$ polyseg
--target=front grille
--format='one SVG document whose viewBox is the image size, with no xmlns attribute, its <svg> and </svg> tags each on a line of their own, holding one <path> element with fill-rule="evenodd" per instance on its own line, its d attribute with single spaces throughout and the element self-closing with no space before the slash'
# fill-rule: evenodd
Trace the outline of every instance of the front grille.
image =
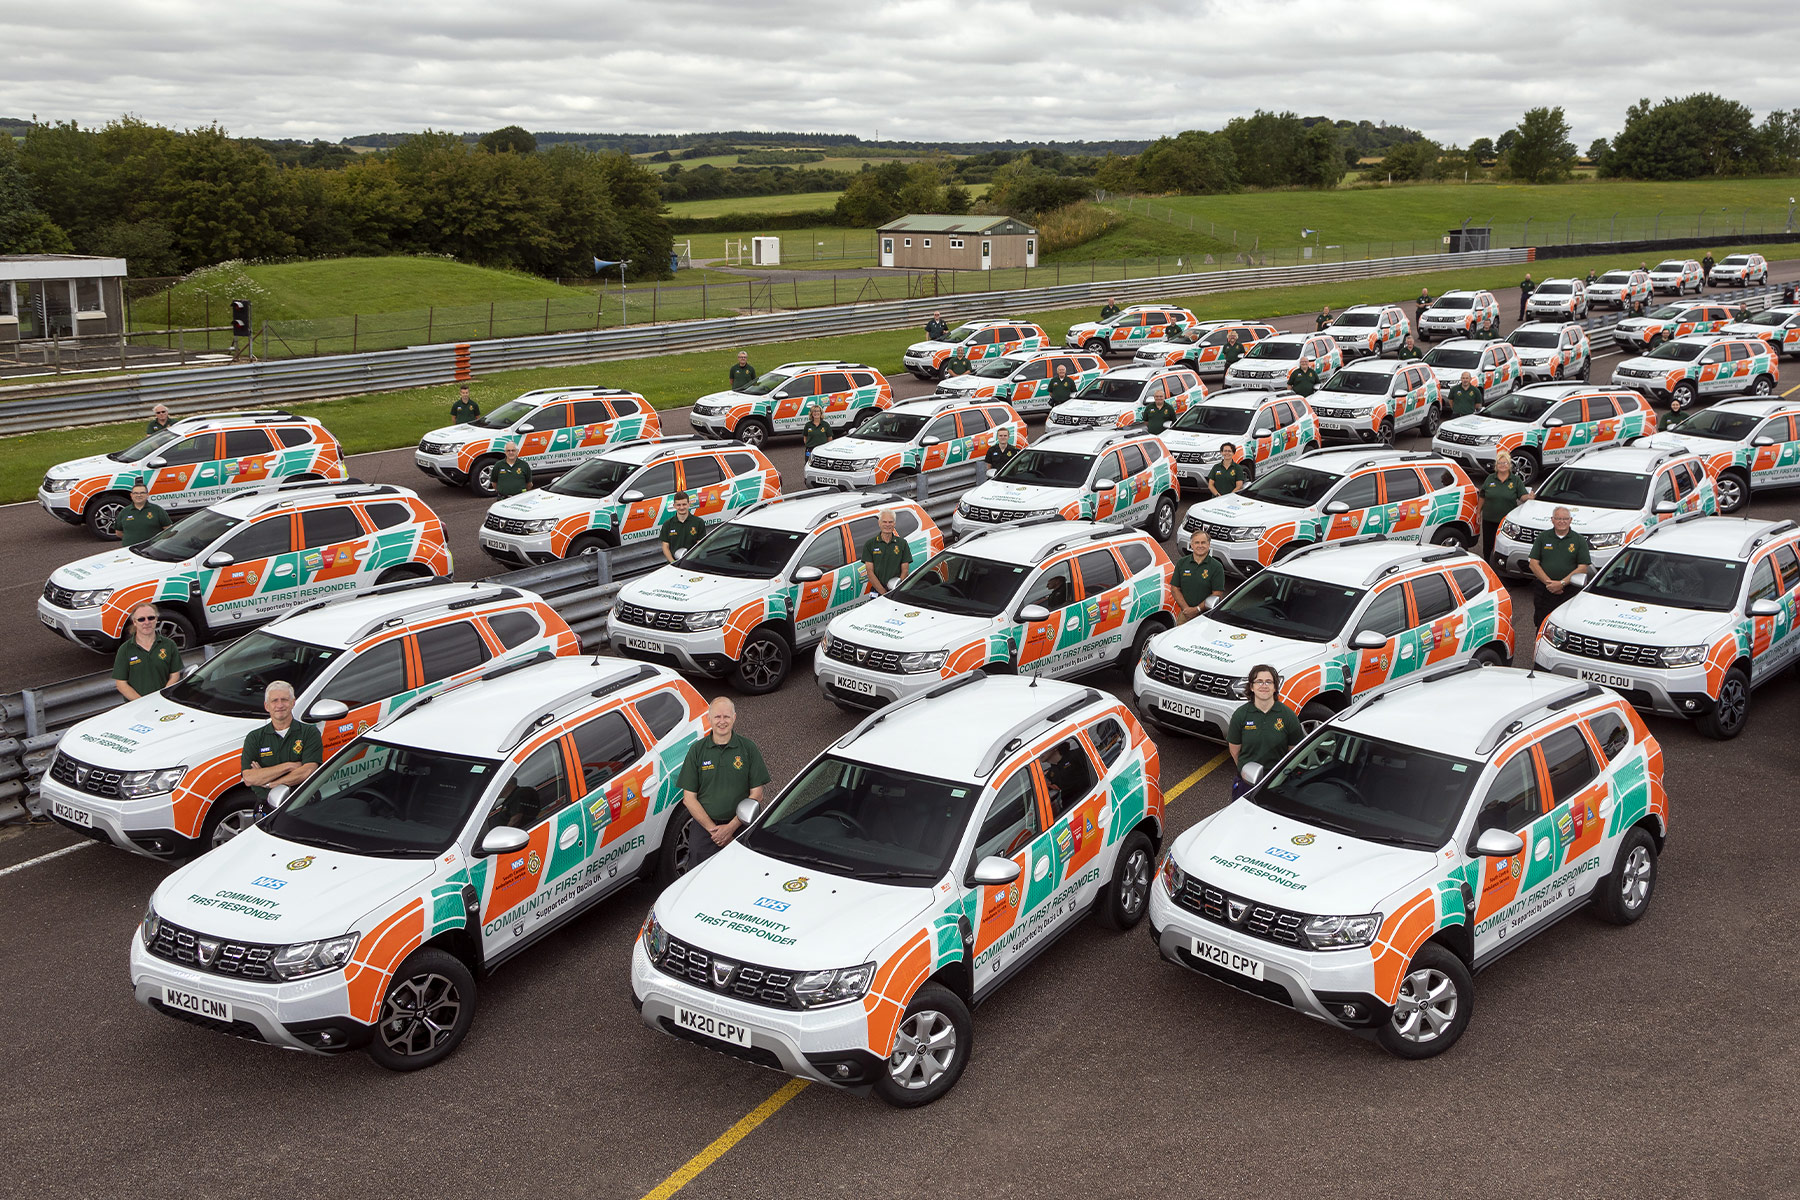
<svg viewBox="0 0 1800 1200">
<path fill-rule="evenodd" d="M 197 970 L 254 980 L 271 980 L 270 960 L 277 947 L 210 938 L 162 920 L 155 941 L 147 948 L 153 956 Z M 211 961 L 202 961 L 203 950 Z"/>
<path fill-rule="evenodd" d="M 72 590 L 52 583 L 46 583 L 43 592 L 43 598 L 55 607 L 67 609 L 72 609 L 76 607 L 74 603 L 74 594 Z"/>
<path fill-rule="evenodd" d="M 1336 419 L 1343 419 L 1368 418 L 1372 414 L 1358 412 L 1357 410 L 1348 408 L 1328 407 L 1312 404 L 1313 411 L 1317 416 Z"/>
<path fill-rule="evenodd" d="M 1190 534 L 1205 529 L 1211 539 L 1216 541 L 1231 542 L 1252 540 L 1243 535 L 1242 529 L 1204 521 L 1196 514 L 1189 514 L 1184 523 L 1184 527 Z"/>
<path fill-rule="evenodd" d="M 1484 444 L 1486 439 L 1479 435 L 1446 430 L 1440 430 L 1437 437 L 1448 444 L 1475 446 Z"/>
<path fill-rule="evenodd" d="M 1620 368 L 1615 372 L 1619 377 L 1630 378 L 1648 379 L 1658 377 L 1660 373 L 1654 370 L 1625 368 Z"/>
<path fill-rule="evenodd" d="M 1175 451 L 1174 456 L 1179 463 L 1194 465 L 1216 461 L 1219 457 L 1219 451 Z"/>
<path fill-rule="evenodd" d="M 1565 632 L 1562 642 L 1558 648 L 1570 654 L 1586 658 L 1625 665 L 1655 668 L 1662 668 L 1662 648 L 1656 646 L 1616 642 L 1577 633 Z"/>
<path fill-rule="evenodd" d="M 117 798 L 122 772 L 100 768 L 80 761 L 59 750 L 52 761 L 49 773 L 54 781 L 89 795 L 106 798 Z"/>
<path fill-rule="evenodd" d="M 453 447 L 453 443 L 442 443 L 426 441 L 422 441 L 419 445 L 418 449 L 420 453 L 430 456 L 442 455 L 450 452 Z"/>
<path fill-rule="evenodd" d="M 1021 519 L 1024 514 L 1017 511 L 965 504 L 958 510 L 966 520 L 987 524 L 1002 524 Z"/>
<path fill-rule="evenodd" d="M 888 673 L 899 674 L 901 653 L 896 651 L 854 645 L 834 636 L 826 653 L 828 658 L 848 664 Z"/>
<path fill-rule="evenodd" d="M 483 529 L 514 535 L 524 535 L 534 531 L 529 527 L 536 523 L 523 520 L 508 518 L 489 513 L 483 523 Z"/>
<path fill-rule="evenodd" d="M 1159 658 L 1149 675 L 1153 680 L 1199 694 L 1224 699 L 1235 699 L 1232 686 L 1242 682 L 1239 678 L 1183 667 L 1165 658 Z"/>
<path fill-rule="evenodd" d="M 858 468 L 855 460 L 848 459 L 830 458 L 815 454 L 808 461 L 809 466 L 822 471 L 849 472 Z"/>
<path fill-rule="evenodd" d="M 665 973 L 711 991 L 767 1006 L 783 1008 L 798 1008 L 788 991 L 795 972 L 739 962 L 723 985 L 715 981 L 713 970 L 714 956 L 700 948 L 670 936 L 667 948 L 657 967 Z"/>
<path fill-rule="evenodd" d="M 1312 949 L 1303 927 L 1304 915 L 1235 896 L 1190 876 L 1181 891 L 1174 898 L 1181 907 L 1208 920 L 1262 940 L 1306 950 Z"/>
<path fill-rule="evenodd" d="M 1109 426 L 1117 423 L 1118 417 L 1110 414 L 1080 415 L 1057 413 L 1050 418 L 1048 424 L 1060 427 L 1084 427 Z"/>
<path fill-rule="evenodd" d="M 650 609 L 643 606 L 627 602 L 618 602 L 613 609 L 614 618 L 622 623 L 666 631 L 685 631 L 687 614 Z"/>
</svg>

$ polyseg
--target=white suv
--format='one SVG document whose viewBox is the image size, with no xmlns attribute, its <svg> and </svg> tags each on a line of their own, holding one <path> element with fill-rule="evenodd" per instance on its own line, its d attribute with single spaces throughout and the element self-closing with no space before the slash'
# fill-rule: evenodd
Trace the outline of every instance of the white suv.
<svg viewBox="0 0 1800 1200">
<path fill-rule="evenodd" d="M 1161 440 L 1140 427 L 1091 429 L 1047 433 L 1016 456 L 998 473 L 962 496 L 952 521 L 953 537 L 961 537 L 980 529 L 1033 517 L 1059 515 L 1070 520 L 1102 520 L 1117 524 L 1141 524 L 1162 542 L 1174 532 L 1177 498 L 1173 461 Z"/>
<path fill-rule="evenodd" d="M 1568 321 L 1585 319 L 1588 314 L 1589 306 L 1583 281 L 1574 278 L 1548 279 L 1537 286 L 1527 300 L 1526 317 L 1532 320 Z"/>
<path fill-rule="evenodd" d="M 1411 323 L 1399 305 L 1359 304 L 1343 309 L 1323 332 L 1336 343 L 1346 362 L 1365 356 L 1381 357 L 1390 351 L 1398 353 L 1412 334 Z"/>
<path fill-rule="evenodd" d="M 1416 429 L 1430 437 L 1441 419 L 1440 382 L 1429 365 L 1405 360 L 1367 360 L 1352 363 L 1328 378 L 1308 400 L 1318 420 L 1321 435 L 1328 440 L 1392 443 L 1397 434 Z"/>
<path fill-rule="evenodd" d="M 1699 455 L 1648 445 L 1602 447 L 1570 457 L 1535 488 L 1531 498 L 1511 511 L 1494 538 L 1493 563 L 1501 571 L 1529 578 L 1529 554 L 1538 535 L 1551 528 L 1554 509 L 1565 506 L 1572 514 L 1571 528 L 1585 537 L 1590 549 L 1590 575 L 1608 563 L 1621 549 L 1672 516 L 1689 512 L 1717 513 L 1715 485 Z"/>
<path fill-rule="evenodd" d="M 1050 411 L 1045 424 L 1046 433 L 1088 428 L 1124 428 L 1141 422 L 1147 406 L 1158 397 L 1168 402 L 1176 416 L 1205 398 L 1208 391 L 1196 373 L 1185 367 L 1125 366 L 1100 374 L 1081 386 L 1071 399 Z"/>
</svg>

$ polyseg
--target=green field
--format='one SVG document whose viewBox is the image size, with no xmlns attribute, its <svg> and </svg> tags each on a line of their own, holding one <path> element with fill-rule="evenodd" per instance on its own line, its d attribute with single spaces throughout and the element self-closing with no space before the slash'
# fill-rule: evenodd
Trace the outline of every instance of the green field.
<svg viewBox="0 0 1800 1200">
<path fill-rule="evenodd" d="M 749 228 L 739 232 L 680 234 L 675 239 L 678 244 L 691 242 L 693 259 L 724 258 L 727 241 L 744 241 L 747 260 L 749 238 L 758 235 L 779 236 L 785 265 L 802 265 L 811 258 L 830 259 L 832 266 L 875 265 L 875 236 L 873 230 L 828 225 L 801 229 L 765 229 Z M 846 258 L 866 260 L 858 264 L 843 262 Z"/>
<path fill-rule="evenodd" d="M 826 211 L 833 208 L 842 192 L 813 192 L 775 195 L 745 196 L 670 203 L 666 206 L 670 217 L 701 218 L 740 213 L 784 214 L 798 212 Z"/>
</svg>

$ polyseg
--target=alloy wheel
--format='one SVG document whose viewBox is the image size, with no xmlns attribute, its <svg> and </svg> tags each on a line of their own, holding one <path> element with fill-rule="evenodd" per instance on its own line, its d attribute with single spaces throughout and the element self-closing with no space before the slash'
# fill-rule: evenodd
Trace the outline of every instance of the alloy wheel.
<svg viewBox="0 0 1800 1200">
<path fill-rule="evenodd" d="M 923 1010 L 906 1017 L 900 1025 L 888 1069 L 894 1082 L 909 1090 L 920 1090 L 930 1086 L 945 1074 L 953 1063 L 958 1049 L 955 1027 L 947 1015 L 933 1010 Z"/>
<path fill-rule="evenodd" d="M 1435 1040 L 1455 1021 L 1460 1001 L 1454 983 L 1446 974 L 1433 968 L 1424 968 L 1411 973 L 1402 982 L 1391 1020 L 1397 1034 L 1408 1041 L 1422 1044 Z"/>
<path fill-rule="evenodd" d="M 384 1043 L 395 1054 L 409 1057 L 427 1053 L 451 1037 L 464 1003 L 455 984 L 443 975 L 428 973 L 394 983 L 383 1003 L 378 1028 Z"/>
</svg>

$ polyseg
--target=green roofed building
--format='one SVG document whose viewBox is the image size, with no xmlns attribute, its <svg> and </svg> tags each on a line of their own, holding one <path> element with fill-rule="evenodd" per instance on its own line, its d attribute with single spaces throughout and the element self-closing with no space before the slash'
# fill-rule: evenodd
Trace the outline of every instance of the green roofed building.
<svg viewBox="0 0 1800 1200">
<path fill-rule="evenodd" d="M 877 230 L 880 266 L 901 268 L 983 270 L 1037 266 L 1038 230 L 1008 216 L 911 215 L 897 218 Z"/>
</svg>

